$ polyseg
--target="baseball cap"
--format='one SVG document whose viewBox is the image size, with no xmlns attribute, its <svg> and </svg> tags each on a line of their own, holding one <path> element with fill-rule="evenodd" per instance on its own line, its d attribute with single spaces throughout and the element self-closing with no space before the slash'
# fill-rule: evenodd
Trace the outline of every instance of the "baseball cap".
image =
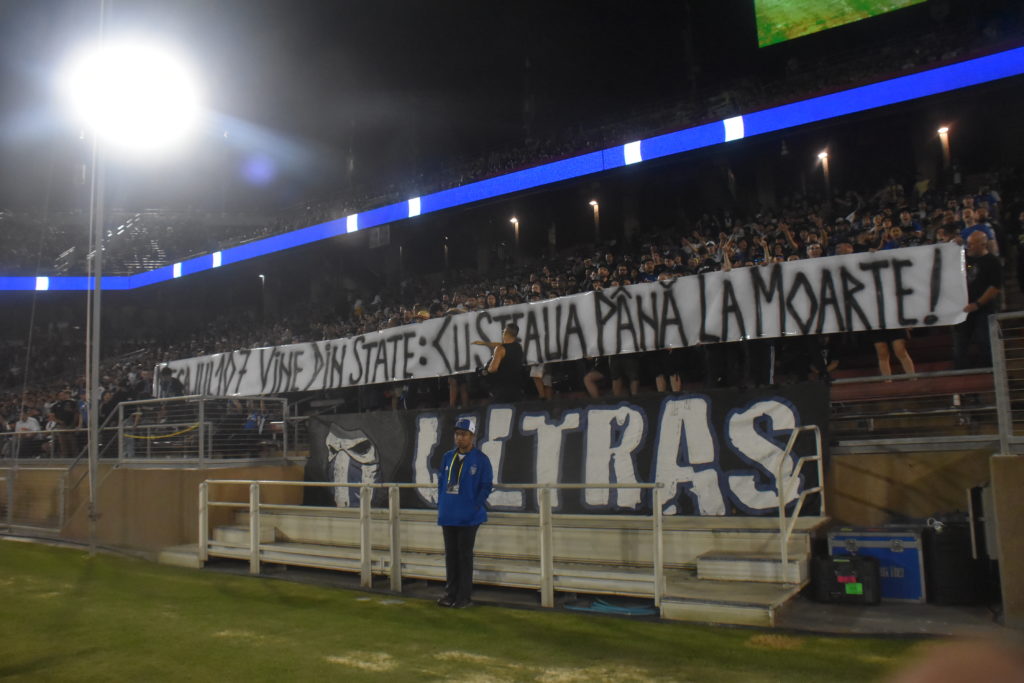
<svg viewBox="0 0 1024 683">
<path fill-rule="evenodd" d="M 475 434 L 476 430 L 476 418 L 464 417 L 457 420 L 454 426 L 455 430 L 467 431 Z"/>
</svg>

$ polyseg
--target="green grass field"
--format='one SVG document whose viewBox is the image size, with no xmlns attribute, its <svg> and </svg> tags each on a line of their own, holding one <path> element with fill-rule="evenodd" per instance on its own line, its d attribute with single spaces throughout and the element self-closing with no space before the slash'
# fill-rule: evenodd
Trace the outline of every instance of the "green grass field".
<svg viewBox="0 0 1024 683">
<path fill-rule="evenodd" d="M 926 0 L 815 0 L 811 2 L 795 2 L 791 0 L 756 0 L 756 14 L 759 46 L 763 47 L 856 21 L 923 2 Z"/>
<path fill-rule="evenodd" d="M 425 680 L 589 682 L 600 681 L 873 681 L 906 659 L 916 642 L 898 639 L 830 638 L 608 617 L 551 610 L 529 610 L 481 606 L 456 612 L 423 600 L 170 567 L 105 554 L 92 558 L 79 550 L 0 540 L 0 680 L 179 681 L 294 681 L 323 680 L 414 681 Z"/>
</svg>

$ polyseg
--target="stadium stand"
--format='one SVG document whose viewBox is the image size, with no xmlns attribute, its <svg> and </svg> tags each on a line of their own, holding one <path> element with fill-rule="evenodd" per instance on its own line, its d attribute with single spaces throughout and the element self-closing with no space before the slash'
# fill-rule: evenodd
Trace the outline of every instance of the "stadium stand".
<svg viewBox="0 0 1024 683">
<path fill-rule="evenodd" d="M 311 303 L 299 305 L 271 320 L 261 320 L 245 307 L 221 313 L 200 327 L 169 336 L 138 330 L 134 337 L 110 341 L 103 371 L 105 388 L 125 400 L 149 397 L 152 386 L 139 379 L 160 362 L 226 351 L 352 336 L 449 312 L 486 309 L 508 304 L 543 300 L 596 289 L 714 271 L 724 267 L 748 267 L 806 257 L 816 244 L 822 245 L 822 255 L 880 250 L 960 239 L 963 223 L 960 214 L 967 204 L 985 210 L 1002 244 L 1015 241 L 1021 230 L 1015 215 L 1002 216 L 1004 206 L 1017 206 L 1020 196 L 1002 198 L 999 180 L 991 173 L 980 175 L 979 187 L 945 192 L 929 190 L 919 195 L 887 180 L 872 192 L 847 192 L 831 203 L 814 196 L 792 196 L 783 201 L 783 208 L 746 217 L 707 212 L 688 226 L 645 233 L 642 243 L 630 248 L 620 244 L 579 244 L 552 256 L 539 256 L 517 263 L 509 249 L 495 251 L 485 277 L 473 270 L 410 276 L 390 291 L 368 287 L 342 312 Z M 65 326 L 35 330 L 27 369 L 22 344 L 10 343 L 0 348 L 3 395 L 0 412 L 7 426 L 17 423 L 21 401 L 44 426 L 55 393 L 66 388 L 77 398 L 84 396 L 83 360 L 74 332 Z M 823 367 L 840 378 L 856 367 L 862 375 L 873 363 L 872 344 L 865 339 L 833 339 L 826 365 L 808 361 L 795 343 L 778 345 L 777 379 L 797 380 L 820 375 Z M 438 406 L 450 400 L 445 383 L 424 380 L 409 386 L 347 390 L 349 404 L 360 409 Z M 571 362 L 554 369 L 555 388 L 564 394 L 584 392 L 584 377 L 591 369 L 582 362 Z M 750 377 L 709 377 L 679 366 L 668 373 L 682 372 L 685 386 L 719 386 L 750 382 Z M 933 370 L 949 366 L 948 337 L 937 343 L 915 339 L 910 345 L 912 355 L 920 345 L 933 347 L 923 358 Z M 656 381 L 660 359 L 651 353 L 642 361 L 644 390 L 667 389 L 670 384 Z M 1015 172 L 1009 172 L 1004 181 L 1014 188 L 1020 182 Z"/>
</svg>

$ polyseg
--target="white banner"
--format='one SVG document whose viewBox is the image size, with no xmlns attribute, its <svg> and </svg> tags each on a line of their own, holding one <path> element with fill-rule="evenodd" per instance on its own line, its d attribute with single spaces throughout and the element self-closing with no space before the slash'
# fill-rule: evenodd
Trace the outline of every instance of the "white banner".
<svg viewBox="0 0 1024 683">
<path fill-rule="evenodd" d="M 518 324 L 527 362 L 557 361 L 747 339 L 954 324 L 963 321 L 967 299 L 962 248 L 952 243 L 862 254 L 819 258 L 691 276 L 439 318 L 349 338 L 236 351 L 166 363 L 191 394 L 220 395 L 256 395 L 318 390 L 435 377 L 472 371 L 489 361 L 488 348 L 470 345 L 475 340 L 500 341 L 502 328 L 510 322 Z"/>
</svg>

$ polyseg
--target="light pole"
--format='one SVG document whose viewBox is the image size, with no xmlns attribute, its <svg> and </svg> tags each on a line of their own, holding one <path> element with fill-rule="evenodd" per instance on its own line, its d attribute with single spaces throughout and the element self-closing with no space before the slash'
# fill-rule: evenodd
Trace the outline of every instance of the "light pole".
<svg viewBox="0 0 1024 683">
<path fill-rule="evenodd" d="M 260 320 L 263 321 L 266 315 L 266 279 L 265 274 L 261 273 L 258 277 L 260 281 L 260 304 L 259 308 L 260 314 Z"/>
<path fill-rule="evenodd" d="M 594 233 L 595 245 L 600 243 L 600 218 L 599 203 L 595 200 L 591 200 L 589 203 L 593 210 Z"/>
<path fill-rule="evenodd" d="M 944 170 L 948 170 L 951 162 L 949 136 L 949 126 L 941 126 L 937 131 L 940 141 L 942 150 L 943 168 Z"/>
<path fill-rule="evenodd" d="M 829 161 L 830 157 L 828 151 L 821 151 L 817 156 L 822 166 L 825 187 L 826 199 L 831 200 L 830 172 Z"/>
<path fill-rule="evenodd" d="M 518 217 L 513 217 L 509 220 L 514 229 L 514 252 L 516 260 L 518 261 L 520 248 L 520 227 Z"/>
<path fill-rule="evenodd" d="M 182 140 L 197 121 L 200 110 L 198 92 L 187 69 L 169 53 L 161 50 L 150 40 L 111 42 L 105 32 L 111 0 L 100 0 L 98 44 L 77 57 L 65 70 L 61 84 L 77 119 L 92 134 L 90 198 L 89 202 L 91 257 L 88 265 L 91 284 L 88 297 L 86 372 L 89 404 L 88 417 L 89 508 L 90 550 L 95 553 L 98 515 L 97 502 L 98 483 L 99 409 L 102 390 L 100 383 L 101 317 L 105 208 L 105 166 L 108 153 L 117 150 L 132 154 L 159 152 Z"/>
</svg>

